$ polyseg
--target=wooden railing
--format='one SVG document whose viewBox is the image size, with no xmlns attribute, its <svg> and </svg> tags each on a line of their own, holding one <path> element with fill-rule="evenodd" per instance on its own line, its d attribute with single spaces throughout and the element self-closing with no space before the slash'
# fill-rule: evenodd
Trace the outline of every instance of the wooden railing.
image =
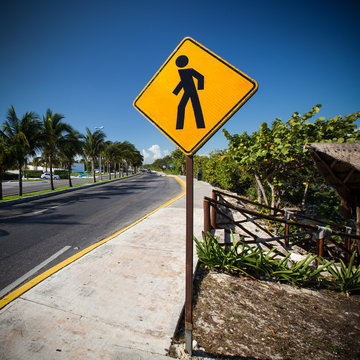
<svg viewBox="0 0 360 360">
<path fill-rule="evenodd" d="M 279 209 L 256 203 L 245 198 L 219 191 L 213 189 L 212 198 L 204 197 L 204 232 L 206 233 L 214 229 L 222 229 L 243 235 L 245 242 L 261 244 L 270 249 L 275 242 L 286 250 L 295 245 L 300 245 L 309 251 L 317 254 L 318 258 L 341 259 L 348 265 L 352 252 L 356 249 L 356 262 L 359 263 L 360 257 L 360 236 L 356 234 L 354 229 L 340 224 L 332 223 L 308 217 L 295 209 Z M 233 198 L 237 203 L 230 203 L 226 198 Z M 233 213 L 237 215 L 238 219 L 234 219 Z M 247 224 L 252 223 L 252 230 Z M 257 235 L 257 232 L 263 235 Z"/>
</svg>

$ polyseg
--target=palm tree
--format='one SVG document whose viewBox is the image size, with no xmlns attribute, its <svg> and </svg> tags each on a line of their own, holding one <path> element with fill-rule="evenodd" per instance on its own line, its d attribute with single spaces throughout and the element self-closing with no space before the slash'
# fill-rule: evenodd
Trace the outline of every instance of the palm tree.
<svg viewBox="0 0 360 360">
<path fill-rule="evenodd" d="M 3 179 L 3 175 L 6 169 L 12 165 L 13 161 L 13 159 L 11 155 L 11 148 L 9 144 L 8 140 L 4 133 L 0 130 L 0 200 L 4 199 L 3 198 L 2 183 Z"/>
<path fill-rule="evenodd" d="M 32 161 L 32 164 L 35 168 L 36 171 L 38 169 L 36 168 L 43 165 L 43 159 L 39 156 L 35 157 L 34 157 Z"/>
<path fill-rule="evenodd" d="M 111 168 L 113 165 L 114 169 L 114 177 L 116 177 L 116 164 L 118 160 L 120 155 L 119 148 L 119 142 L 107 142 L 106 145 L 104 152 L 105 152 L 105 158 L 109 168 L 110 168 L 109 175 L 109 179 L 111 179 Z"/>
<path fill-rule="evenodd" d="M 51 110 L 47 109 L 46 113 L 43 117 L 42 132 L 42 138 L 43 150 L 45 154 L 49 160 L 50 178 L 51 190 L 54 190 L 53 177 L 52 173 L 53 162 L 57 153 L 59 152 L 59 146 L 64 136 L 72 130 L 71 126 L 68 124 L 61 121 L 65 117 L 61 114 L 55 113 L 53 114 Z"/>
<path fill-rule="evenodd" d="M 110 166 L 112 159 L 112 144 L 114 144 L 110 141 L 106 141 L 103 145 L 103 152 L 105 160 L 106 167 L 108 172 L 109 172 L 109 180 L 111 180 L 111 171 Z"/>
<path fill-rule="evenodd" d="M 68 173 L 69 187 L 72 187 L 71 176 L 71 170 L 72 166 L 75 161 L 75 156 L 82 153 L 83 147 L 83 142 L 81 141 L 82 135 L 77 131 L 73 129 L 62 138 L 59 143 L 60 157 L 65 162 Z"/>
<path fill-rule="evenodd" d="M 123 158 L 124 156 L 123 151 L 123 147 L 121 142 L 115 142 L 113 145 L 114 149 L 113 151 L 113 155 L 112 159 L 114 164 L 115 176 L 116 178 L 116 168 L 118 164 L 119 177 L 121 177 L 121 169 L 123 165 Z"/>
<path fill-rule="evenodd" d="M 33 112 L 26 112 L 21 119 L 18 118 L 13 106 L 8 109 L 7 119 L 3 125 L 3 132 L 11 149 L 12 156 L 19 170 L 19 186 L 18 195 L 22 197 L 22 170 L 27 160 L 28 156 L 34 156 L 37 149 L 39 149 L 41 145 L 40 132 L 41 126 L 38 115 Z"/>
<path fill-rule="evenodd" d="M 123 141 L 125 142 L 120 143 L 119 148 L 120 146 L 121 156 L 121 162 L 125 161 L 126 165 L 126 173 L 128 176 L 128 169 L 130 164 L 132 164 L 135 159 L 136 158 L 134 158 L 137 151 L 134 145 L 131 143 L 127 141 Z"/>
<path fill-rule="evenodd" d="M 137 170 L 137 168 L 141 166 L 143 162 L 144 158 L 138 150 L 135 150 L 134 154 L 133 152 L 133 157 L 132 164 L 134 167 L 135 173 Z"/>
<path fill-rule="evenodd" d="M 100 130 L 96 130 L 96 131 L 92 133 L 89 128 L 86 128 L 86 134 L 84 138 L 84 153 L 91 161 L 92 171 L 93 175 L 94 183 L 96 182 L 95 171 L 95 160 L 96 158 L 99 154 L 102 149 L 103 144 L 104 142 L 105 136 L 104 132 Z"/>
</svg>

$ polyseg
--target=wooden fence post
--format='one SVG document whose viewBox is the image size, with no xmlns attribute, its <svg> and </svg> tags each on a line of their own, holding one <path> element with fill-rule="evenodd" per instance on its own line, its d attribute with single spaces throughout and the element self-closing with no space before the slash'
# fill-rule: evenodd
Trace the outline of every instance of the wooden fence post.
<svg viewBox="0 0 360 360">
<path fill-rule="evenodd" d="M 320 261 L 323 257 L 324 255 L 324 251 L 325 239 L 330 237 L 332 233 L 332 230 L 328 228 L 320 226 L 318 226 L 317 241 L 317 253 L 318 257 L 317 264 L 320 265 Z"/>
<path fill-rule="evenodd" d="M 284 214 L 285 221 L 286 220 L 290 220 L 290 219 L 293 214 L 293 213 L 289 211 L 285 211 Z M 285 225 L 285 235 L 288 236 L 289 234 L 289 225 L 287 222 Z M 289 247 L 289 238 L 285 238 L 285 245 L 288 250 Z"/>
<path fill-rule="evenodd" d="M 351 255 L 351 238 L 349 237 L 345 237 L 344 240 L 344 245 L 345 249 L 349 251 L 350 252 L 345 252 L 345 264 L 347 267 L 350 261 Z M 349 234 L 351 234 L 352 229 L 350 228 L 352 227 L 346 227 L 346 232 Z"/>
<path fill-rule="evenodd" d="M 208 199 L 206 198 L 204 198 L 203 202 L 204 220 L 204 233 L 206 234 L 211 231 L 210 208 L 210 203 Z"/>
<path fill-rule="evenodd" d="M 213 204 L 212 208 L 211 209 L 211 227 L 212 229 L 216 229 L 216 204 Z M 218 200 L 217 194 L 216 194 L 215 190 L 212 190 L 212 199 L 216 201 Z"/>
</svg>

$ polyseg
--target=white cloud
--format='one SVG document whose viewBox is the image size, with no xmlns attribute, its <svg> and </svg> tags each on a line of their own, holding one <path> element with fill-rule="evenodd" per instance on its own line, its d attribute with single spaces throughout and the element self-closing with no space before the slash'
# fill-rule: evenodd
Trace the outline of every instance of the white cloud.
<svg viewBox="0 0 360 360">
<path fill-rule="evenodd" d="M 153 153 L 153 158 L 154 160 L 158 159 L 162 157 L 160 147 L 159 145 L 152 145 L 148 150 Z"/>
<path fill-rule="evenodd" d="M 144 164 L 150 164 L 155 160 L 163 157 L 170 154 L 169 150 L 166 150 L 168 149 L 162 151 L 159 145 L 155 144 L 146 150 L 144 149 L 143 148 L 142 152 L 144 159 Z"/>
<path fill-rule="evenodd" d="M 144 158 L 144 162 L 145 164 L 150 162 L 148 161 L 151 156 L 144 148 L 142 151 L 142 154 Z"/>
</svg>

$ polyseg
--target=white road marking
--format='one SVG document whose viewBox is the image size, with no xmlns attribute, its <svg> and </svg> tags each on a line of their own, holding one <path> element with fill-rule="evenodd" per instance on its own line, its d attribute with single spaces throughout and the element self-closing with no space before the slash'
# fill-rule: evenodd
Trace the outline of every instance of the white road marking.
<svg viewBox="0 0 360 360">
<path fill-rule="evenodd" d="M 38 271 L 52 261 L 58 257 L 66 251 L 72 247 L 70 246 L 66 246 L 60 250 L 44 261 L 38 265 L 18 279 L 0 291 L 0 298 L 1 298 L 15 288 L 20 284 Z"/>
<path fill-rule="evenodd" d="M 44 210 L 39 210 L 31 213 L 28 215 L 37 215 L 45 212 L 49 210 L 47 209 L 42 209 Z"/>
</svg>

